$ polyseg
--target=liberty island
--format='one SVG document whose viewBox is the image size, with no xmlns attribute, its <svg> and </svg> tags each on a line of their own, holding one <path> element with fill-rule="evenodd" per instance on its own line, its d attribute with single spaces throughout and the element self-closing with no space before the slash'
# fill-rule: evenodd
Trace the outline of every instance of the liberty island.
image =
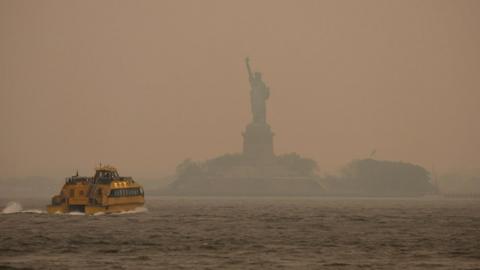
<svg viewBox="0 0 480 270">
<path fill-rule="evenodd" d="M 270 90 L 259 71 L 253 72 L 251 68 L 249 58 L 245 59 L 250 87 L 250 96 L 251 122 L 247 124 L 245 130 L 242 134 L 243 138 L 243 149 L 242 153 L 227 154 L 204 161 L 198 162 L 187 159 L 177 166 L 175 179 L 162 193 L 179 195 L 238 196 L 298 196 L 319 195 L 324 191 L 318 182 L 319 178 L 316 174 L 316 163 L 313 159 L 304 158 L 295 153 L 275 155 L 273 140 L 274 135 L 267 120 L 267 101 L 270 96 Z"/>
</svg>

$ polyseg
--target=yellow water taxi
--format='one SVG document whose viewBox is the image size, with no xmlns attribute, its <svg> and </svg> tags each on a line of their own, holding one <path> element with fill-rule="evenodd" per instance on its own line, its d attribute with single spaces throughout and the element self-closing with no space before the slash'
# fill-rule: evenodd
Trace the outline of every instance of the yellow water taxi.
<svg viewBox="0 0 480 270">
<path fill-rule="evenodd" d="M 67 178 L 59 194 L 52 197 L 51 205 L 46 206 L 48 213 L 57 213 L 80 212 L 91 215 L 99 212 L 108 213 L 122 212 L 134 210 L 144 205 L 144 192 L 142 186 L 129 177 L 119 176 L 115 167 L 108 165 L 99 165 L 95 170 L 95 175 L 92 177 L 87 177 L 75 175 Z"/>
</svg>

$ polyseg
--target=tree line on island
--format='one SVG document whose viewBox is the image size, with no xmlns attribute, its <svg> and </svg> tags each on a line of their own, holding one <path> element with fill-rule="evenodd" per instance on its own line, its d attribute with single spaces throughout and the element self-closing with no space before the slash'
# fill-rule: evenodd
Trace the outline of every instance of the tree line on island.
<svg viewBox="0 0 480 270">
<path fill-rule="evenodd" d="M 296 177 L 309 177 L 315 179 L 323 189 L 321 194 L 328 195 L 357 196 L 418 196 L 435 193 L 437 188 L 429 172 L 423 167 L 410 163 L 398 161 L 377 160 L 369 158 L 353 160 L 335 174 L 318 175 L 318 165 L 313 159 L 302 157 L 295 152 L 274 157 L 274 170 L 281 167 Z M 241 168 L 249 162 L 240 154 L 227 154 L 201 162 L 186 159 L 177 166 L 175 180 L 171 185 L 179 185 L 186 183 L 202 185 L 205 183 L 204 179 L 217 175 L 236 167 Z"/>
<path fill-rule="evenodd" d="M 435 193 L 436 187 L 432 180 L 429 172 L 424 168 L 420 166 L 406 162 L 396 161 L 376 160 L 369 158 L 363 159 L 353 160 L 341 169 L 337 175 L 326 175 L 323 179 L 324 183 L 329 187 L 330 192 L 341 195 L 383 196 L 417 196 Z"/>
</svg>

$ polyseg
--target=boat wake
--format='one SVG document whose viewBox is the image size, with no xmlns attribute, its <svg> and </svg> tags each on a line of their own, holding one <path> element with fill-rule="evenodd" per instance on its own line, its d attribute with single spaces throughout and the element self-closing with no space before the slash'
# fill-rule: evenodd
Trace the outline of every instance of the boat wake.
<svg viewBox="0 0 480 270">
<path fill-rule="evenodd" d="M 148 209 L 147 208 L 142 206 L 143 207 L 138 207 L 132 210 L 127 211 L 115 212 L 114 213 L 98 212 L 94 213 L 93 216 L 113 215 L 119 215 L 130 214 L 143 213 L 148 212 Z M 86 216 L 86 214 L 82 212 L 72 212 L 62 213 L 58 212 L 54 214 L 62 215 L 81 216 Z"/>
<path fill-rule="evenodd" d="M 142 206 L 143 207 L 138 207 L 132 210 L 117 212 L 112 213 L 98 212 L 93 214 L 94 216 L 111 215 L 121 215 L 130 214 L 143 213 L 148 212 L 148 209 L 146 207 Z"/>
<path fill-rule="evenodd" d="M 143 213 L 148 212 L 148 209 L 144 206 L 140 206 L 142 207 L 138 207 L 132 210 L 119 212 L 120 213 L 113 213 L 117 215 L 130 214 Z"/>
<path fill-rule="evenodd" d="M 36 209 L 26 209 L 24 210 L 21 204 L 17 202 L 11 201 L 12 202 L 8 202 L 1 212 L 1 214 L 27 213 L 38 214 L 46 214 L 47 212 L 42 210 Z M 113 215 L 120 215 L 129 214 L 144 213 L 149 211 L 146 207 L 142 206 L 143 207 L 138 207 L 132 210 L 119 212 L 117 213 L 110 213 Z M 54 214 L 60 215 L 83 216 L 86 214 L 82 212 L 74 212 L 62 213 L 58 212 Z M 104 215 L 107 213 L 103 212 L 99 212 L 94 214 L 94 216 Z"/>
<path fill-rule="evenodd" d="M 68 212 L 66 213 L 55 213 L 58 214 L 70 215 L 75 216 L 83 216 L 86 214 L 82 212 Z"/>
<path fill-rule="evenodd" d="M 4 214 L 24 213 L 27 213 L 42 214 L 47 212 L 37 209 L 28 209 L 24 210 L 21 204 L 16 202 L 11 201 L 13 202 L 8 202 L 6 206 L 2 211 L 1 213 Z"/>
</svg>

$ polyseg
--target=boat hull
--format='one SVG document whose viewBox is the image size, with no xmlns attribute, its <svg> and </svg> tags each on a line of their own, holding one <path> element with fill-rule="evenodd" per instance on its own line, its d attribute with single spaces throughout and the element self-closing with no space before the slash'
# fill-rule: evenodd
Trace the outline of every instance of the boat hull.
<svg viewBox="0 0 480 270">
<path fill-rule="evenodd" d="M 85 213 L 87 215 L 93 215 L 99 213 L 111 214 L 112 213 L 120 213 L 122 212 L 133 211 L 145 205 L 141 203 L 131 203 L 129 204 L 112 205 L 104 206 L 90 205 L 86 205 L 82 211 L 69 209 L 66 204 L 60 205 L 47 205 L 47 212 L 50 214 L 59 214 L 75 212 Z"/>
</svg>

